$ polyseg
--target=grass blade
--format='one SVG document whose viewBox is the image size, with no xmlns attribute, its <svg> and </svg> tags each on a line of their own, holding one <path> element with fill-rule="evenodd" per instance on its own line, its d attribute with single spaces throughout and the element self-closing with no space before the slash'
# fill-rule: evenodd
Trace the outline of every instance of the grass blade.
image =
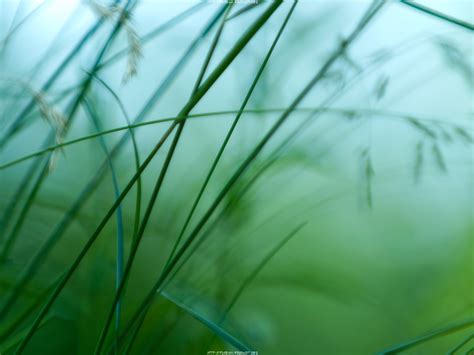
<svg viewBox="0 0 474 355">
<path fill-rule="evenodd" d="M 293 12 L 297 2 L 294 2 L 287 15 L 274 40 L 261 65 L 247 93 L 239 110 L 222 144 L 200 189 L 187 216 L 184 224 L 173 247 L 169 257 L 166 263 L 167 265 L 169 263 L 174 255 L 176 250 L 179 245 L 184 234 L 191 220 L 205 190 L 214 172 L 227 145 L 246 106 L 269 60 L 271 55 Z"/>
<path fill-rule="evenodd" d="M 181 309 L 190 315 L 209 328 L 211 331 L 222 339 L 236 348 L 240 351 L 247 352 L 251 352 L 252 350 L 249 346 L 245 344 L 241 341 L 230 334 L 217 324 L 211 321 L 197 312 L 192 309 L 188 307 L 182 302 L 178 300 L 166 292 L 162 292 L 163 297 L 164 297 Z"/>
<path fill-rule="evenodd" d="M 195 239 L 229 190 L 246 170 L 250 164 L 260 152 L 274 134 L 281 126 L 292 112 L 309 92 L 313 87 L 317 83 L 323 78 L 332 65 L 357 37 L 384 4 L 384 2 L 374 2 L 359 22 L 355 29 L 347 39 L 341 43 L 339 47 L 310 81 L 306 85 L 272 127 L 239 167 L 228 181 L 212 204 L 198 223 L 170 263 L 165 268 L 155 284 L 125 327 L 123 333 L 125 334 L 151 303 L 156 293 L 161 291 L 164 283 L 174 267 Z"/>
<path fill-rule="evenodd" d="M 117 227 L 117 240 L 116 263 L 116 288 L 119 285 L 122 277 L 124 252 L 124 235 L 122 207 L 120 204 L 116 209 Z M 114 192 L 116 200 L 120 195 L 120 191 L 117 174 L 114 167 L 113 162 L 105 141 L 102 137 L 99 141 L 102 149 L 106 155 L 111 173 Z M 101 131 L 100 121 L 97 114 L 89 101 L 86 99 L 84 102 L 86 110 L 97 131 Z M 121 305 L 119 300 L 116 307 L 116 328 L 119 328 L 120 321 Z"/>
<path fill-rule="evenodd" d="M 396 354 L 404 351 L 436 338 L 445 336 L 450 334 L 472 326 L 474 325 L 474 319 L 470 319 L 465 321 L 440 329 L 419 337 L 415 339 L 388 349 L 381 352 L 380 355 Z"/>
<path fill-rule="evenodd" d="M 438 11 L 434 10 L 430 8 L 416 3 L 412 1 L 402 0 L 400 2 L 413 8 L 417 10 L 425 13 L 432 16 L 440 19 L 444 21 L 469 30 L 474 32 L 474 25 L 469 23 L 447 15 Z"/>
<path fill-rule="evenodd" d="M 464 340 L 449 351 L 448 351 L 447 355 L 455 355 L 455 353 L 459 351 L 463 346 L 467 344 L 473 339 L 474 339 L 474 334 L 471 334 L 466 338 Z"/>
<path fill-rule="evenodd" d="M 12 232 L 7 239 L 11 249 L 27 214 L 30 209 L 35 198 L 42 184 L 48 173 L 48 164 L 50 157 L 43 165 L 40 173 L 29 196 L 23 208 Z M 18 283 L 14 288 L 10 295 L 0 309 L 0 319 L 6 316 L 15 302 L 21 289 L 31 276 L 31 274 L 36 268 L 38 261 L 37 257 L 34 257 L 29 266 L 26 273 L 20 279 Z M 122 22 L 118 20 L 112 31 L 101 50 L 97 56 L 91 71 L 93 73 L 95 72 L 104 55 L 114 39 L 117 35 L 121 27 Z M 69 127 L 80 104 L 86 94 L 93 77 L 89 74 L 88 79 L 83 88 L 72 104 L 68 117 L 65 130 Z M 127 11 L 132 0 L 129 0 L 123 11 Z M 7 255 L 4 249 L 2 256 L 6 259 Z M 41 251 L 36 255 L 42 255 L 42 251 Z M 47 138 L 51 140 L 51 135 Z"/>
<path fill-rule="evenodd" d="M 142 164 L 139 171 L 134 175 L 102 220 L 66 273 L 64 277 L 44 306 L 17 351 L 21 352 L 30 340 L 42 320 L 46 315 L 68 281 L 78 267 L 84 257 L 92 246 L 102 230 L 121 202 L 132 188 L 138 177 L 145 169 L 153 157 L 172 132 L 176 124 L 173 124 L 168 130 Z M 242 36 L 220 63 L 209 76 L 196 93 L 183 108 L 178 116 L 185 117 L 185 112 L 189 112 L 200 100 L 245 46 L 246 44 L 277 8 L 281 2 L 276 2 L 271 4 L 265 12 Z M 30 277 L 36 266 L 35 262 L 42 259 L 48 251 L 51 244 L 62 234 L 64 226 L 67 222 L 66 218 L 58 227 L 55 232 L 48 241 L 46 248 L 41 250 L 21 280 L 20 284 L 24 285 L 27 278 Z M 67 215 L 75 213 L 83 201 L 80 198 Z M 89 188 L 85 193 L 89 193 L 101 175 L 101 170 L 96 176 Z"/>
<path fill-rule="evenodd" d="M 93 35 L 97 32 L 104 22 L 103 18 L 100 18 L 81 39 L 68 55 L 61 63 L 53 74 L 42 87 L 40 91 L 46 93 L 49 89 L 61 75 L 67 67 L 78 54 Z M 21 112 L 13 121 L 13 123 L 5 135 L 0 140 L 0 150 L 4 146 L 11 137 L 19 131 L 24 124 L 24 119 L 28 113 L 34 106 L 34 100 L 30 100 L 26 107 Z M 115 0 L 115 4 L 119 3 L 119 0 Z"/>
<path fill-rule="evenodd" d="M 10 307 L 15 303 L 20 292 L 33 276 L 50 251 L 68 227 L 73 218 L 93 192 L 103 177 L 108 166 L 106 160 L 85 187 L 57 225 L 48 238 L 46 242 L 34 256 L 24 272 L 20 276 L 16 286 L 13 289 L 6 301 L 0 312 L 8 312 Z M 196 48 L 199 43 L 205 36 L 216 22 L 218 13 L 210 22 L 203 32 L 198 35 L 196 39 L 160 85 L 152 96 L 147 102 L 134 122 L 142 120 L 157 100 L 164 93 Z M 126 134 L 110 152 L 111 157 L 115 155 L 127 140 L 128 136 Z M 172 132 L 173 127 L 163 135 L 165 141 L 167 137 Z M 164 141 L 159 143 L 158 150 Z M 138 178 L 139 174 L 131 180 Z"/>
</svg>

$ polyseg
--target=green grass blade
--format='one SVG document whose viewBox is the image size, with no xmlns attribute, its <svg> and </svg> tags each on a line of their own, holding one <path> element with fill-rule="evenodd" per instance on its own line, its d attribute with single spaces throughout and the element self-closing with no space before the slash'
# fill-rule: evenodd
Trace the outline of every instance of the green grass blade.
<svg viewBox="0 0 474 355">
<path fill-rule="evenodd" d="M 400 2 L 413 8 L 424 13 L 460 27 L 474 32 L 474 25 L 470 23 L 466 22 L 432 9 L 428 7 L 418 4 L 412 1 L 402 0 Z"/>
<path fill-rule="evenodd" d="M 53 247 L 68 227 L 73 218 L 82 207 L 85 202 L 91 195 L 103 177 L 107 168 L 107 161 L 104 161 L 96 173 L 80 193 L 78 197 L 69 209 L 64 215 L 48 238 L 46 242 L 34 256 L 24 272 L 20 276 L 18 282 L 7 299 L 0 312 L 8 312 L 10 307 L 16 302 L 18 295 L 26 284 L 29 282 Z M 145 105 L 134 122 L 139 122 L 148 112 L 153 106 L 156 100 L 160 98 L 183 67 L 186 62 L 196 49 L 198 44 L 205 36 L 216 22 L 217 14 L 210 22 L 208 26 L 199 34 L 194 42 L 181 58 Z M 127 140 L 128 136 L 126 134 L 110 152 L 111 157 L 115 155 Z M 173 127 L 164 134 L 166 136 L 172 133 Z M 90 74 L 89 78 L 93 77 Z"/>
<path fill-rule="evenodd" d="M 135 166 L 137 172 L 140 166 L 140 161 L 138 145 L 134 131 L 132 127 L 131 121 L 129 116 L 122 102 L 118 96 L 112 88 L 104 81 L 99 77 L 95 75 L 95 79 L 105 87 L 107 91 L 111 94 L 118 104 L 126 121 L 129 132 L 132 140 L 132 144 L 134 152 Z M 141 177 L 139 177 L 137 183 L 137 189 L 135 209 L 135 214 L 133 234 L 136 235 L 138 228 L 141 211 L 142 181 Z"/>
<path fill-rule="evenodd" d="M 5 248 L 2 254 L 3 259 L 8 256 L 8 252 L 12 247 L 27 214 L 30 209 L 37 194 L 49 171 L 49 158 L 43 165 L 40 173 L 28 198 L 13 229 L 13 232 L 7 237 L 7 241 L 9 248 Z M 36 268 L 31 267 L 37 265 L 37 258 L 34 257 L 29 267 L 27 267 L 28 273 L 26 273 L 20 279 L 17 285 L 13 290 L 0 309 L 0 319 L 6 316 L 11 309 L 12 305 L 16 302 L 19 292 L 31 276 L 28 272 L 32 271 Z M 118 33 L 122 25 L 122 21 L 118 20 L 102 48 L 97 56 L 91 71 L 91 74 L 95 72 L 104 55 Z M 87 92 L 92 79 L 92 75 L 89 75 L 87 80 L 81 91 L 72 104 L 68 117 L 65 130 L 69 127 L 81 102 L 84 98 Z M 131 3 L 131 0 L 129 0 L 126 7 L 124 9 L 125 12 Z M 51 134 L 47 139 L 51 140 L 54 138 Z M 38 255 L 42 255 L 42 251 L 40 251 Z"/>
<path fill-rule="evenodd" d="M 380 355 L 396 354 L 412 348 L 426 342 L 437 338 L 442 337 L 461 330 L 470 327 L 474 326 L 474 319 L 468 319 L 470 320 L 463 321 L 432 332 L 407 342 L 388 349 L 381 352 Z"/>
<path fill-rule="evenodd" d="M 294 237 L 298 234 L 298 233 L 308 222 L 303 222 L 295 228 L 288 234 L 275 246 L 271 249 L 268 253 L 248 276 L 240 286 L 237 291 L 234 295 L 226 308 L 223 313 L 218 323 L 221 324 L 225 319 L 230 311 L 234 306 L 242 294 L 249 285 L 274 256 Z"/>
<path fill-rule="evenodd" d="M 82 260 L 88 252 L 99 235 L 109 220 L 128 193 L 130 191 L 137 180 L 139 175 L 144 171 L 163 144 L 167 137 L 163 137 L 157 144 L 141 165 L 139 169 L 122 191 L 119 197 L 108 211 L 100 223 L 83 248 L 78 256 L 70 266 L 58 285 L 54 290 L 47 302 L 43 305 L 42 309 L 30 328 L 22 343 L 17 351 L 21 352 L 28 343 L 42 321 L 68 281 L 74 273 Z M 49 243 L 54 241 L 52 238 Z"/>
<path fill-rule="evenodd" d="M 40 91 L 43 92 L 47 92 L 60 76 L 89 40 L 97 32 L 104 22 L 104 18 L 99 18 L 96 22 L 82 38 L 61 63 L 52 75 L 42 87 Z M 7 131 L 7 133 L 0 140 L 0 150 L 4 146 L 11 137 L 19 131 L 24 124 L 24 117 L 34 108 L 35 104 L 34 100 L 32 98 L 21 112 L 13 121 L 13 123 Z M 119 0 L 115 0 L 115 4 L 119 2 Z"/>
<path fill-rule="evenodd" d="M 297 96 L 290 105 L 239 167 L 228 181 L 217 197 L 185 241 L 172 260 L 164 270 L 153 287 L 125 327 L 123 333 L 126 333 L 144 311 L 145 312 L 156 293 L 161 291 L 164 283 L 174 267 L 195 239 L 214 212 L 227 193 L 234 184 L 247 169 L 250 164 L 257 156 L 270 139 L 281 126 L 292 112 L 309 92 L 310 92 L 314 85 L 320 81 L 338 58 L 346 51 L 348 47 L 358 36 L 384 4 L 384 2 L 376 1 L 371 5 L 354 30 L 345 41 L 344 40 L 322 67 Z"/>
<path fill-rule="evenodd" d="M 120 283 L 122 276 L 124 252 L 124 234 L 122 205 L 118 205 L 116 213 L 117 225 L 117 240 L 116 263 L 116 288 Z M 117 174 L 114 167 L 113 162 L 105 141 L 102 137 L 99 141 L 102 149 L 106 155 L 112 178 L 112 183 L 116 200 L 120 195 L 120 191 Z M 97 114 L 89 101 L 85 98 L 84 102 L 84 106 L 97 131 L 101 130 L 100 121 Z M 120 322 L 121 305 L 119 300 L 116 307 L 116 327 L 118 330 Z"/>
<path fill-rule="evenodd" d="M 181 309 L 203 324 L 211 330 L 215 334 L 223 340 L 236 348 L 240 351 L 247 352 L 253 351 L 250 347 L 229 333 L 217 324 L 208 319 L 184 304 L 184 303 L 178 300 L 171 295 L 165 292 L 161 292 L 162 296 L 164 297 Z"/>
<path fill-rule="evenodd" d="M 31 339 L 37 328 L 70 278 L 74 273 L 82 260 L 92 246 L 112 215 L 114 214 L 116 209 L 135 183 L 138 177 L 146 167 L 176 126 L 174 123 L 167 131 L 141 166 L 139 171 L 132 178 L 122 192 L 120 196 L 106 214 L 77 257 L 68 270 L 65 276 L 42 309 L 19 348 L 21 352 Z M 262 16 L 246 31 L 220 63 L 214 70 L 195 94 L 183 108 L 178 116 L 185 117 L 185 112 L 189 112 L 200 100 L 235 58 L 245 46 L 245 45 L 278 7 L 281 2 L 276 2 L 271 4 Z M 25 274 L 21 279 L 20 285 L 23 286 L 26 278 L 30 277 L 35 268 L 37 263 L 42 259 L 49 250 L 50 245 L 54 244 L 56 240 L 62 233 L 67 220 L 63 220 L 54 233 L 48 241 L 46 248 L 41 250 L 34 260 Z M 82 201 L 80 198 L 67 215 L 75 212 Z M 92 190 L 96 181 L 95 179 L 90 187 Z M 98 172 L 97 179 L 101 177 L 101 172 Z M 87 189 L 85 193 L 90 192 Z"/>
<path fill-rule="evenodd" d="M 154 39 L 159 35 L 171 29 L 175 26 L 196 13 L 206 6 L 207 4 L 203 2 L 200 2 L 188 9 L 179 14 L 147 33 L 141 37 L 141 43 L 144 45 Z M 127 55 L 128 49 L 126 48 L 121 50 L 109 58 L 105 60 L 100 66 L 99 71 L 104 68 L 116 62 L 124 56 Z"/>
<path fill-rule="evenodd" d="M 224 310 L 216 325 L 220 326 L 224 322 L 232 308 L 233 308 L 243 293 L 252 282 L 274 256 L 307 224 L 306 222 L 300 224 L 295 228 L 288 234 L 268 252 L 265 256 L 245 279 L 240 285 L 228 305 Z M 208 349 L 213 342 L 213 338 L 207 347 Z"/>
<path fill-rule="evenodd" d="M 459 351 L 464 346 L 470 342 L 470 341 L 474 339 L 474 334 L 470 334 L 469 336 L 464 339 L 464 340 L 449 351 L 448 351 L 447 355 L 455 355 L 455 353 Z"/>
<path fill-rule="evenodd" d="M 191 114 L 185 117 L 176 116 L 142 122 L 114 128 L 95 133 L 53 145 L 48 147 L 7 162 L 0 165 L 0 170 L 3 170 L 55 150 L 61 149 L 71 145 L 97 138 L 101 136 L 106 135 L 150 125 L 161 124 L 161 123 L 210 117 L 215 116 L 234 115 L 238 114 L 240 110 L 227 110 L 223 111 L 216 111 Z M 409 115 L 405 113 L 373 109 L 349 109 L 322 107 L 312 107 L 295 108 L 294 112 L 327 113 L 337 113 L 343 115 L 358 115 L 362 114 L 383 116 L 392 119 L 405 120 Z M 468 144 L 472 144 L 474 141 L 467 131 L 456 123 L 450 122 L 446 120 L 439 120 L 434 118 L 422 117 L 417 117 L 417 121 L 422 121 L 445 125 L 461 131 L 463 135 L 461 138 Z M 285 111 L 285 108 L 260 108 L 258 109 L 246 109 L 242 111 L 242 114 L 280 113 Z"/>
<path fill-rule="evenodd" d="M 2 55 L 3 55 L 7 46 L 9 42 L 13 36 L 27 21 L 29 19 L 39 11 L 43 6 L 47 4 L 47 1 L 44 2 L 39 4 L 24 17 L 16 24 L 15 23 L 16 19 L 18 15 L 19 9 L 21 7 L 21 3 L 18 3 L 16 11 L 12 22 L 11 27 L 7 32 L 7 35 L 0 42 L 1 47 L 0 51 Z"/>
<path fill-rule="evenodd" d="M 242 115 L 249 100 L 265 68 L 276 45 L 288 22 L 290 17 L 293 12 L 297 2 L 294 2 L 290 10 L 278 32 L 258 71 L 251 85 L 235 118 L 217 154 L 205 179 L 194 201 L 190 211 L 186 217 L 185 222 L 171 251 L 168 259 L 166 265 L 170 262 L 174 255 L 189 224 L 209 182 L 232 135 L 239 120 Z"/>
</svg>

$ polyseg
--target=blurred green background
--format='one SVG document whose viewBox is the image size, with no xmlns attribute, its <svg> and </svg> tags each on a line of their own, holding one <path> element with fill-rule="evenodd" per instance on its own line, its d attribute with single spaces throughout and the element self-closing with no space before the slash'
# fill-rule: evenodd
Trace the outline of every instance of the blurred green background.
<svg viewBox="0 0 474 355">
<path fill-rule="evenodd" d="M 348 50 L 344 52 L 273 137 L 226 196 L 200 234 L 203 242 L 186 254 L 186 262 L 157 295 L 129 351 L 133 354 L 204 354 L 212 350 L 236 350 L 222 332 L 240 340 L 261 354 L 375 354 L 464 321 L 468 325 L 405 350 L 405 354 L 446 354 L 474 333 L 474 207 L 473 94 L 474 46 L 472 31 L 397 2 L 387 2 Z M 100 131 L 128 125 L 123 110 L 132 122 L 161 83 L 170 83 L 143 118 L 147 121 L 175 117 L 189 98 L 222 17 L 196 45 L 178 72 L 172 71 L 211 18 L 226 5 L 222 2 L 138 1 L 122 29 L 106 49 L 102 63 L 124 50 L 122 57 L 97 71 L 66 132 L 43 116 L 41 104 L 66 116 L 113 28 L 117 17 L 108 16 L 47 90 L 41 89 L 107 7 L 87 2 L 52 0 L 42 1 L 0 0 L 0 219 L 0 247 L 4 251 L 10 237 L 15 239 L 0 264 L 0 302 L 5 306 L 29 264 L 122 136 L 130 134 L 125 130 L 82 141 L 54 151 L 51 166 L 34 198 L 28 199 L 41 169 L 32 167 L 52 152 L 6 167 L 8 163 L 44 148 L 48 134 L 64 143 Z M 142 239 L 121 304 L 121 324 L 113 324 L 106 342 L 109 347 L 160 275 L 211 164 L 263 60 L 293 2 L 283 2 L 191 112 L 204 114 L 187 121 Z M 364 1 L 308 1 L 299 1 L 256 87 L 189 226 L 188 235 L 231 176 L 302 89 L 357 24 L 371 3 Z M 118 225 L 114 214 L 24 350 L 26 354 L 93 354 L 113 299 L 116 283 Z M 0 354 L 11 354 L 23 339 L 56 280 L 69 267 L 115 200 L 114 179 L 122 190 L 136 171 L 133 144 L 129 138 L 121 151 L 112 158 L 105 175 L 34 271 L 0 322 Z M 205 76 L 212 71 L 243 33 L 271 4 L 243 2 L 232 5 Z M 170 146 L 170 138 L 143 173 L 141 211 L 143 215 Z M 133 128 L 140 157 L 143 161 L 171 123 L 165 122 Z M 129 255 L 134 230 L 137 190 L 134 186 L 121 205 L 125 258 Z M 430 2 L 424 4 L 461 21 L 474 23 L 474 5 L 469 1 Z M 123 77 L 133 56 L 134 35 L 138 37 L 137 74 L 124 83 Z M 317 108 L 320 112 L 275 156 L 275 150 Z M 190 8 L 194 9 L 154 36 L 146 35 Z M 462 355 L 474 346 L 472 338 L 458 352 Z M 95 124 L 88 113 L 87 104 L 97 113 Z M 18 114 L 23 126 L 12 134 Z M 289 241 L 272 255 L 279 243 L 290 235 Z M 228 313 L 226 309 L 236 294 L 240 296 Z M 27 115 L 19 115 L 30 102 L 34 103 Z"/>
</svg>

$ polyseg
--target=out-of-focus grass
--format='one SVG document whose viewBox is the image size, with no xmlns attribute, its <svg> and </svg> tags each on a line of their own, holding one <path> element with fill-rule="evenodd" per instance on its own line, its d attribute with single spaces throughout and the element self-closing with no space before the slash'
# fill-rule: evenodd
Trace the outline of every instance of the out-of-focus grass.
<svg viewBox="0 0 474 355">
<path fill-rule="evenodd" d="M 85 25 L 72 31 L 73 40 L 45 33 L 40 39 L 62 54 L 35 54 L 29 65 L 11 60 L 26 53 L 20 37 L 37 31 L 39 20 L 47 21 L 62 5 L 52 1 L 35 10 L 32 3 L 4 3 L 3 36 L 1 79 L 0 246 L 4 259 L 0 265 L 0 353 L 106 353 L 118 348 L 118 353 L 155 354 L 203 354 L 211 350 L 256 350 L 263 354 L 376 354 L 409 344 L 402 354 L 445 354 L 458 346 L 461 354 L 472 347 L 473 319 L 473 226 L 472 63 L 472 32 L 448 16 L 419 13 L 402 4 L 364 3 L 328 4 L 303 2 L 296 4 L 264 3 L 258 6 L 214 4 L 179 5 L 129 2 L 134 16 L 121 18 L 122 7 L 79 6 L 73 18 Z M 406 41 L 393 40 L 390 23 L 407 15 Z M 51 112 L 62 112 L 70 125 L 60 136 Z M 159 151 L 140 176 L 136 174 L 154 147 Z M 120 298 L 120 321 L 111 322 L 118 311 L 112 300 Z M 121 295 L 115 293 L 122 276 L 128 280 Z M 98 237 L 91 249 L 82 249 L 91 238 Z M 123 72 L 137 75 L 123 82 Z M 116 200 L 130 188 L 122 202 Z M 34 70 L 35 60 L 44 69 Z M 467 5 L 459 2 L 452 11 Z M 432 83 L 422 78 L 429 73 Z"/>
</svg>

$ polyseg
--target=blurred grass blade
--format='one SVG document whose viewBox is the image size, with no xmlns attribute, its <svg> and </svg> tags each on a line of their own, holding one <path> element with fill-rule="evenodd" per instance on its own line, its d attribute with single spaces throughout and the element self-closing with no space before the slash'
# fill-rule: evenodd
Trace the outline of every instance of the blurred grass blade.
<svg viewBox="0 0 474 355">
<path fill-rule="evenodd" d="M 103 23 L 103 18 L 99 18 L 96 22 L 71 51 L 61 63 L 55 71 L 43 86 L 40 91 L 46 93 L 49 89 L 61 75 L 72 61 L 79 53 L 85 45 L 99 29 Z M 0 140 L 0 149 L 2 149 L 9 139 L 20 130 L 23 125 L 26 116 L 34 106 L 34 100 L 30 100 L 26 106 L 15 119 L 5 135 Z M 121 1 L 119 0 L 115 0 L 115 5 Z"/>
<path fill-rule="evenodd" d="M 417 10 L 432 16 L 440 19 L 444 21 L 469 30 L 474 32 L 474 25 L 469 23 L 447 15 L 441 12 L 437 11 L 425 6 L 418 4 L 413 1 L 401 0 L 400 2 L 413 8 Z"/>
<path fill-rule="evenodd" d="M 139 307 L 125 327 L 123 333 L 125 334 L 135 322 L 148 307 L 153 298 L 156 293 L 161 291 L 164 283 L 170 273 L 205 225 L 227 193 L 234 184 L 247 169 L 270 139 L 286 120 L 293 111 L 311 90 L 325 75 L 340 56 L 344 52 L 382 7 L 385 3 L 380 1 L 375 1 L 371 5 L 348 38 L 340 44 L 340 45 L 316 74 L 305 86 L 285 111 L 273 125 L 267 133 L 242 163 L 228 181 L 185 241 L 172 260 L 164 269 L 160 276 Z"/>
<path fill-rule="evenodd" d="M 160 172 L 156 183 L 151 195 L 141 223 L 136 235 L 135 235 L 124 272 L 123 278 L 117 287 L 116 292 L 112 301 L 112 307 L 109 312 L 99 338 L 95 353 L 100 355 L 113 317 L 113 310 L 118 304 L 132 267 L 141 241 L 145 230 L 152 212 L 167 171 L 186 121 L 183 120 L 179 122 L 178 129 L 174 137 L 165 159 L 163 166 Z M 200 84 L 215 48 L 218 40 L 222 31 L 224 22 L 222 21 L 207 56 L 204 64 L 201 69 L 191 95 L 195 94 Z M 219 11 L 218 14 L 226 17 L 231 6 L 225 4 L 222 8 L 224 12 Z"/>
<path fill-rule="evenodd" d="M 33 315 L 33 312 L 37 310 L 44 301 L 46 301 L 47 297 L 53 290 L 58 284 L 63 275 L 61 275 L 57 280 L 45 289 L 34 301 L 30 306 L 25 309 L 25 310 L 15 321 L 11 322 L 7 328 L 1 331 L 0 336 L 0 344 L 4 344 L 21 325 L 29 318 Z"/>
<path fill-rule="evenodd" d="M 122 205 L 119 205 L 116 210 L 117 226 L 117 240 L 116 263 L 116 288 L 119 285 L 122 277 L 124 252 L 124 233 Z M 99 141 L 102 149 L 104 152 L 108 161 L 109 167 L 111 172 L 113 188 L 116 200 L 120 195 L 120 191 L 117 174 L 116 173 L 113 162 L 103 136 Z M 84 101 L 84 106 L 97 131 L 101 130 L 100 120 L 90 101 L 86 99 Z M 120 322 L 121 305 L 119 300 L 116 307 L 116 328 L 118 329 Z"/>
<path fill-rule="evenodd" d="M 448 352 L 447 355 L 455 355 L 455 353 L 462 349 L 462 347 L 469 343 L 470 341 L 474 339 L 474 334 L 470 334 L 469 336 L 465 338 L 462 342 L 457 345 Z"/>
<path fill-rule="evenodd" d="M 170 262 L 175 253 L 188 226 L 201 199 L 226 147 L 245 108 L 269 60 L 271 55 L 293 12 L 297 2 L 294 2 L 287 15 L 263 61 L 253 81 L 233 122 L 227 133 L 221 146 L 197 195 L 183 225 L 176 241 L 173 246 L 166 264 Z"/>
<path fill-rule="evenodd" d="M 87 199 L 92 194 L 104 175 L 108 166 L 107 160 L 101 164 L 100 168 L 84 188 L 52 232 L 45 243 L 40 249 L 32 258 L 25 271 L 20 276 L 16 285 L 0 310 L 0 319 L 2 313 L 7 313 L 9 309 L 16 301 L 18 295 L 26 284 L 29 282 L 48 254 L 67 228 L 75 215 L 80 210 Z M 216 22 L 221 10 L 219 11 L 193 43 L 159 86 L 155 92 L 145 105 L 135 120 L 136 123 L 143 119 L 148 112 L 169 86 L 180 71 L 199 43 L 210 30 Z M 110 152 L 111 157 L 115 155 L 127 140 L 128 135 L 124 135 L 120 141 L 114 147 Z M 173 131 L 170 128 L 165 134 L 165 138 Z M 156 149 L 158 150 L 165 141 L 161 141 Z M 93 77 L 94 71 L 90 71 L 89 79 Z M 35 163 L 38 167 L 40 163 L 38 159 Z M 26 175 L 27 182 L 31 174 Z M 41 183 L 38 178 L 37 185 Z"/>
<path fill-rule="evenodd" d="M 4 55 L 7 46 L 9 42 L 15 33 L 34 15 L 45 5 L 48 4 L 48 1 L 43 1 L 45 2 L 40 3 L 17 23 L 15 23 L 19 10 L 23 3 L 18 2 L 17 8 L 10 28 L 7 32 L 7 34 L 0 42 L 1 47 L 0 51 L 1 55 Z"/>
<path fill-rule="evenodd" d="M 379 354 L 383 355 L 396 354 L 412 348 L 421 344 L 428 341 L 441 337 L 446 336 L 453 333 L 472 326 L 474 325 L 474 319 L 468 319 L 470 320 L 463 321 L 432 332 L 420 337 L 399 345 L 383 351 Z"/>
<path fill-rule="evenodd" d="M 162 292 L 161 295 L 167 299 L 181 309 L 209 328 L 212 332 L 228 343 L 236 348 L 240 351 L 247 352 L 253 351 L 250 347 L 223 329 L 222 327 L 203 316 L 198 313 L 166 292 Z"/>
<path fill-rule="evenodd" d="M 9 248 L 5 248 L 2 252 L 2 258 L 8 257 L 8 253 L 12 248 L 20 230 L 37 194 L 49 171 L 49 158 L 43 165 L 32 189 L 12 231 L 6 240 Z M 0 319 L 5 317 L 11 309 L 24 285 L 31 277 L 43 255 L 43 251 L 41 249 L 27 267 L 26 272 L 19 278 L 18 282 L 0 309 Z M 90 74 L 81 91 L 77 96 L 71 105 L 66 124 L 65 131 L 71 124 L 76 112 L 85 96 L 88 90 L 92 80 L 92 76 Z M 106 52 L 121 28 L 121 21 L 118 20 L 97 56 L 90 72 L 94 73 Z M 127 4 L 123 10 L 128 12 L 128 8 L 132 1 L 128 0 Z M 46 140 L 52 140 L 51 134 Z M 47 246 L 50 244 L 47 240 L 46 244 Z"/>
<path fill-rule="evenodd" d="M 140 164 L 139 150 L 138 145 L 134 131 L 132 125 L 130 118 L 122 102 L 118 96 L 115 92 L 106 82 L 102 80 L 99 76 L 95 75 L 94 77 L 112 96 L 116 101 L 119 106 L 122 113 L 126 121 L 127 125 L 132 141 L 132 145 L 134 153 L 135 164 L 136 172 L 139 170 Z M 141 211 L 142 180 L 140 175 L 137 182 L 137 189 L 135 209 L 135 214 L 133 234 L 135 236 L 138 229 Z"/>
<path fill-rule="evenodd" d="M 0 171 L 49 152 L 82 142 L 97 138 L 101 136 L 128 130 L 129 131 L 140 127 L 168 122 L 200 118 L 204 118 L 212 116 L 231 115 L 238 114 L 240 110 L 227 110 L 223 111 L 216 111 L 191 114 L 185 117 L 176 116 L 159 119 L 140 122 L 114 128 L 91 134 L 53 145 L 2 164 L 0 164 Z M 321 106 L 312 108 L 311 107 L 295 108 L 294 112 L 329 113 L 339 113 L 352 119 L 358 117 L 363 114 L 384 116 L 388 118 L 407 120 L 407 116 L 405 113 L 380 110 L 364 109 L 352 109 L 330 108 Z M 454 123 L 447 121 L 440 121 L 430 118 L 424 118 L 416 117 L 418 122 L 425 121 L 427 122 L 431 121 L 439 124 L 441 123 L 453 129 L 458 137 L 464 142 L 471 145 L 474 141 L 472 137 L 466 129 Z M 242 114 L 249 114 L 278 113 L 284 112 L 285 108 L 272 108 L 252 109 L 243 109 Z M 436 137 L 436 134 L 430 130 L 431 134 Z"/>
<path fill-rule="evenodd" d="M 260 1 L 259 2 L 251 3 L 245 6 L 238 10 L 227 18 L 227 21 L 229 21 L 238 17 L 247 12 L 252 10 L 256 8 L 264 2 Z"/>
<path fill-rule="evenodd" d="M 48 301 L 42 309 L 19 348 L 18 352 L 22 351 L 28 343 L 39 325 L 62 290 L 79 265 L 118 206 L 130 190 L 139 176 L 143 171 L 164 142 L 172 132 L 176 124 L 173 124 L 167 131 L 141 166 L 139 171 L 132 178 L 122 192 L 119 199 L 117 199 L 102 220 L 66 273 L 64 278 L 55 290 Z M 194 107 L 232 62 L 253 36 L 272 14 L 280 4 L 280 2 L 276 2 L 271 4 L 262 16 L 246 31 L 220 63 L 209 76 L 196 93 L 183 108 L 178 116 L 183 117 Z M 50 237 L 44 250 L 39 253 L 33 261 L 23 277 L 21 277 L 19 285 L 14 293 L 18 293 L 19 286 L 23 287 L 35 269 L 37 264 L 49 250 L 50 245 L 54 243 L 58 236 L 64 230 L 61 224 L 55 233 Z M 72 212 L 78 207 L 73 206 Z M 80 198 L 78 204 L 83 203 Z M 101 172 L 97 175 L 101 177 Z M 94 184 L 97 181 L 93 180 Z"/>
</svg>

